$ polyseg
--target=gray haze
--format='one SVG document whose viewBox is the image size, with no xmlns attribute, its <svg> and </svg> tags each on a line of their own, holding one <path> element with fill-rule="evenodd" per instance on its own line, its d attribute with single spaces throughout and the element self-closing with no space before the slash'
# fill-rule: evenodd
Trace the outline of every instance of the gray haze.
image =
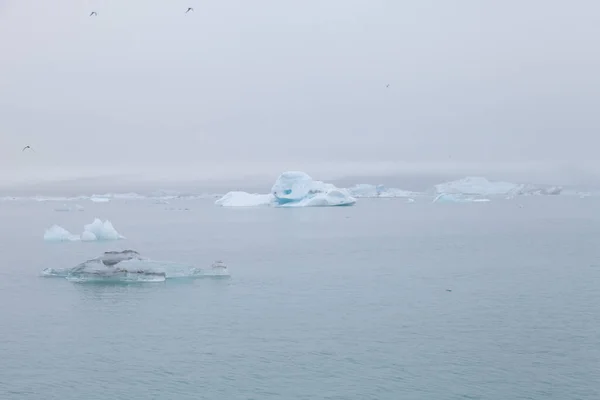
<svg viewBox="0 0 600 400">
<path fill-rule="evenodd" d="M 5 184 L 106 175 L 160 180 L 239 179 L 249 176 L 275 176 L 284 169 L 303 169 L 319 178 L 363 175 L 367 176 L 405 173 L 476 174 L 562 183 L 596 181 L 600 167 L 597 160 L 600 126 L 600 57 L 596 49 L 600 39 L 600 4 L 596 1 L 494 1 L 302 0 L 165 1 L 161 0 L 0 0 L 0 182 Z M 37 152 L 21 153 L 21 148 L 29 143 Z M 188 6 L 195 7 L 195 13 L 184 14 Z M 93 9 L 99 16 L 87 17 Z"/>
</svg>

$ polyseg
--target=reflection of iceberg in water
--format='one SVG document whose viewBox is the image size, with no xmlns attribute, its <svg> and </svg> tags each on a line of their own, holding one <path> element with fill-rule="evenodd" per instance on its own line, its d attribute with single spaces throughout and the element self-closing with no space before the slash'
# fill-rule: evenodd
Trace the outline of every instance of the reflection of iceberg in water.
<svg viewBox="0 0 600 400">
<path fill-rule="evenodd" d="M 141 256 L 138 252 L 131 250 L 126 250 L 119 252 L 106 252 L 99 257 L 84 262 L 72 268 L 47 268 L 42 271 L 42 276 L 66 278 L 68 280 L 76 282 L 162 282 L 167 279 L 182 278 L 223 277 L 229 277 L 229 272 L 226 265 L 221 261 L 216 262 L 208 268 L 204 269 L 187 265 L 170 262 L 156 261 Z"/>
<path fill-rule="evenodd" d="M 214 203 L 217 205 L 228 207 L 244 207 L 263 206 L 286 207 L 313 207 L 336 206 L 349 206 L 355 204 L 356 200 L 346 189 L 340 189 L 331 184 L 313 180 L 309 175 L 303 172 L 295 171 L 289 171 L 280 175 L 273 186 L 270 194 L 252 194 L 244 192 L 230 192 Z"/>
</svg>

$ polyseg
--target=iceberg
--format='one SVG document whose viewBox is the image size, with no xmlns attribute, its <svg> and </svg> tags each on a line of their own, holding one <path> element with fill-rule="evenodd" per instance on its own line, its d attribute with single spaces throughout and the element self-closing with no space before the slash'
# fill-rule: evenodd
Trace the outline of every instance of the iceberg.
<svg viewBox="0 0 600 400">
<path fill-rule="evenodd" d="M 540 195 L 559 195 L 562 191 L 562 187 L 558 186 L 550 186 L 527 184 L 520 184 L 497 181 L 499 182 L 490 181 L 482 177 L 467 177 L 462 179 L 435 185 L 435 193 L 488 196 L 493 196 Z"/>
<path fill-rule="evenodd" d="M 417 193 L 394 188 L 388 188 L 383 185 L 362 184 L 358 184 L 346 190 L 355 198 L 408 198 L 414 196 L 419 194 Z"/>
<path fill-rule="evenodd" d="M 530 184 L 523 184 L 512 193 L 512 195 L 560 195 L 562 192 L 562 187 L 558 186 L 545 186 Z"/>
<path fill-rule="evenodd" d="M 274 201 L 274 196 L 271 194 L 253 194 L 245 192 L 237 191 L 233 191 L 226 194 L 215 202 L 215 204 L 220 206 L 227 207 L 247 207 L 266 206 L 271 205 Z"/>
<path fill-rule="evenodd" d="M 458 194 L 450 194 L 442 193 L 434 198 L 433 203 L 459 203 L 482 202 L 489 202 L 491 199 L 483 198 L 478 198 L 470 197 Z"/>
<path fill-rule="evenodd" d="M 217 261 L 208 268 L 204 269 L 187 265 L 170 262 L 156 261 L 141 256 L 137 251 L 130 250 L 104 252 L 101 256 L 86 261 L 72 268 L 46 268 L 40 274 L 45 277 L 54 277 L 65 278 L 70 281 L 77 282 L 163 282 L 167 279 L 181 278 L 226 277 L 230 276 L 227 266 L 221 261 Z"/>
<path fill-rule="evenodd" d="M 116 231 L 111 222 L 107 220 L 103 222 L 97 218 L 90 224 L 86 224 L 84 227 L 84 232 L 82 233 L 81 240 L 85 241 L 106 240 L 115 240 L 126 239 Z"/>
<path fill-rule="evenodd" d="M 68 241 L 79 241 L 80 237 L 71 233 L 62 227 L 57 225 L 54 225 L 45 231 L 44 236 L 45 241 L 59 242 Z"/>
<path fill-rule="evenodd" d="M 100 197 L 93 195 L 95 196 L 90 197 L 90 199 L 92 202 L 99 203 L 105 203 L 110 201 L 110 198 L 106 197 Z"/>
<path fill-rule="evenodd" d="M 227 207 L 252 207 L 261 206 L 284 207 L 313 207 L 336 206 L 350 206 L 356 203 L 356 199 L 349 194 L 348 190 L 338 188 L 331 184 L 313 180 L 308 174 L 298 171 L 289 171 L 280 175 L 273 186 L 270 194 L 254 194 L 236 191 L 228 193 L 215 202 L 216 205 Z"/>
<path fill-rule="evenodd" d="M 80 206 L 82 205 L 77 204 L 73 207 L 70 206 L 66 204 L 63 204 L 63 206 L 58 207 L 54 209 L 54 211 L 61 212 L 81 211 L 84 211 L 84 207 Z"/>
<path fill-rule="evenodd" d="M 56 242 L 63 241 L 104 241 L 125 239 L 125 237 L 119 234 L 113 226 L 111 222 L 107 220 L 104 222 L 96 217 L 92 223 L 84 225 L 84 231 L 80 236 L 72 234 L 65 229 L 57 225 L 54 225 L 45 231 L 44 240 Z"/>
<path fill-rule="evenodd" d="M 435 191 L 439 194 L 451 194 L 474 195 L 490 196 L 495 195 L 505 195 L 513 193 L 521 187 L 521 185 L 505 182 L 492 182 L 482 177 L 467 177 L 462 179 L 435 185 Z"/>
</svg>

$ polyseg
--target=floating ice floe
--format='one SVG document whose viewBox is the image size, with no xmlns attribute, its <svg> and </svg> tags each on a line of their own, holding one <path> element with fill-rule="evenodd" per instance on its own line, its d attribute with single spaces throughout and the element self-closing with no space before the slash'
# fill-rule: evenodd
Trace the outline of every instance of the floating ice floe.
<svg viewBox="0 0 600 400">
<path fill-rule="evenodd" d="M 47 277 L 57 277 L 76 282 L 162 282 L 168 279 L 183 278 L 226 277 L 230 276 L 227 266 L 221 261 L 217 261 L 207 268 L 201 268 L 177 263 L 151 260 L 142 256 L 134 250 L 109 251 L 96 258 L 84 262 L 72 268 L 45 268 L 40 275 Z"/>
<path fill-rule="evenodd" d="M 54 225 L 45 231 L 44 238 L 45 241 L 59 242 L 62 241 L 104 241 L 125 239 L 125 237 L 119 234 L 109 220 L 103 221 L 97 218 L 90 224 L 84 225 L 84 232 L 80 235 L 75 235 L 63 228 L 57 225 Z"/>
<path fill-rule="evenodd" d="M 436 196 L 433 201 L 435 203 L 461 203 L 484 202 L 489 202 L 491 199 L 483 198 L 478 198 L 466 196 L 458 194 L 448 194 L 444 193 Z"/>
<path fill-rule="evenodd" d="M 239 191 L 233 191 L 226 194 L 215 202 L 215 204 L 220 206 L 227 207 L 245 207 L 268 206 L 273 204 L 275 199 L 272 194 L 255 194 Z"/>
<path fill-rule="evenodd" d="M 520 184 L 505 182 L 494 182 L 482 177 L 468 177 L 458 180 L 435 185 L 435 192 L 439 194 L 457 194 L 466 195 L 493 196 L 540 195 L 557 195 L 561 193 L 562 188 L 557 186 L 550 186 L 527 184 Z"/>
<path fill-rule="evenodd" d="M 90 201 L 97 203 L 105 203 L 110 201 L 110 198 L 106 197 L 92 196 L 91 198 L 90 196 Z"/>
<path fill-rule="evenodd" d="M 62 206 L 54 208 L 54 211 L 61 212 L 81 211 L 85 211 L 84 207 L 78 204 L 73 205 L 75 206 L 66 205 L 68 204 L 63 204 Z"/>
<path fill-rule="evenodd" d="M 338 188 L 331 184 L 313 180 L 309 175 L 303 172 L 295 171 L 289 171 L 280 175 L 273 186 L 270 194 L 253 194 L 236 191 L 228 193 L 215 202 L 216 205 L 228 207 L 251 207 L 262 206 L 285 207 L 311 207 L 334 206 L 349 206 L 355 204 L 356 200 L 347 190 Z"/>
<path fill-rule="evenodd" d="M 383 185 L 362 184 L 358 184 L 354 186 L 347 189 L 352 196 L 356 198 L 409 198 L 418 195 L 418 193 L 403 190 L 394 188 L 388 188 Z"/>
</svg>

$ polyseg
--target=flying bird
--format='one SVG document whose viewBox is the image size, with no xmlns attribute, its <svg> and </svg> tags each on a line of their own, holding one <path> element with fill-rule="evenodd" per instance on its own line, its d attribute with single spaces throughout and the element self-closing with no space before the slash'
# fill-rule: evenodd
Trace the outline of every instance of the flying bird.
<svg viewBox="0 0 600 400">
<path fill-rule="evenodd" d="M 186 14 L 191 11 L 193 11 L 195 10 L 191 7 L 189 7 L 186 12 Z"/>
<path fill-rule="evenodd" d="M 89 16 L 91 17 L 92 16 L 97 16 L 97 13 L 94 11 L 92 11 Z"/>
<path fill-rule="evenodd" d="M 390 84 L 386 84 L 386 88 L 389 88 L 390 86 Z"/>
<path fill-rule="evenodd" d="M 26 146 L 22 149 L 22 153 L 23 152 L 28 149 L 32 151 L 34 150 L 31 148 L 32 147 L 28 145 Z"/>
</svg>

